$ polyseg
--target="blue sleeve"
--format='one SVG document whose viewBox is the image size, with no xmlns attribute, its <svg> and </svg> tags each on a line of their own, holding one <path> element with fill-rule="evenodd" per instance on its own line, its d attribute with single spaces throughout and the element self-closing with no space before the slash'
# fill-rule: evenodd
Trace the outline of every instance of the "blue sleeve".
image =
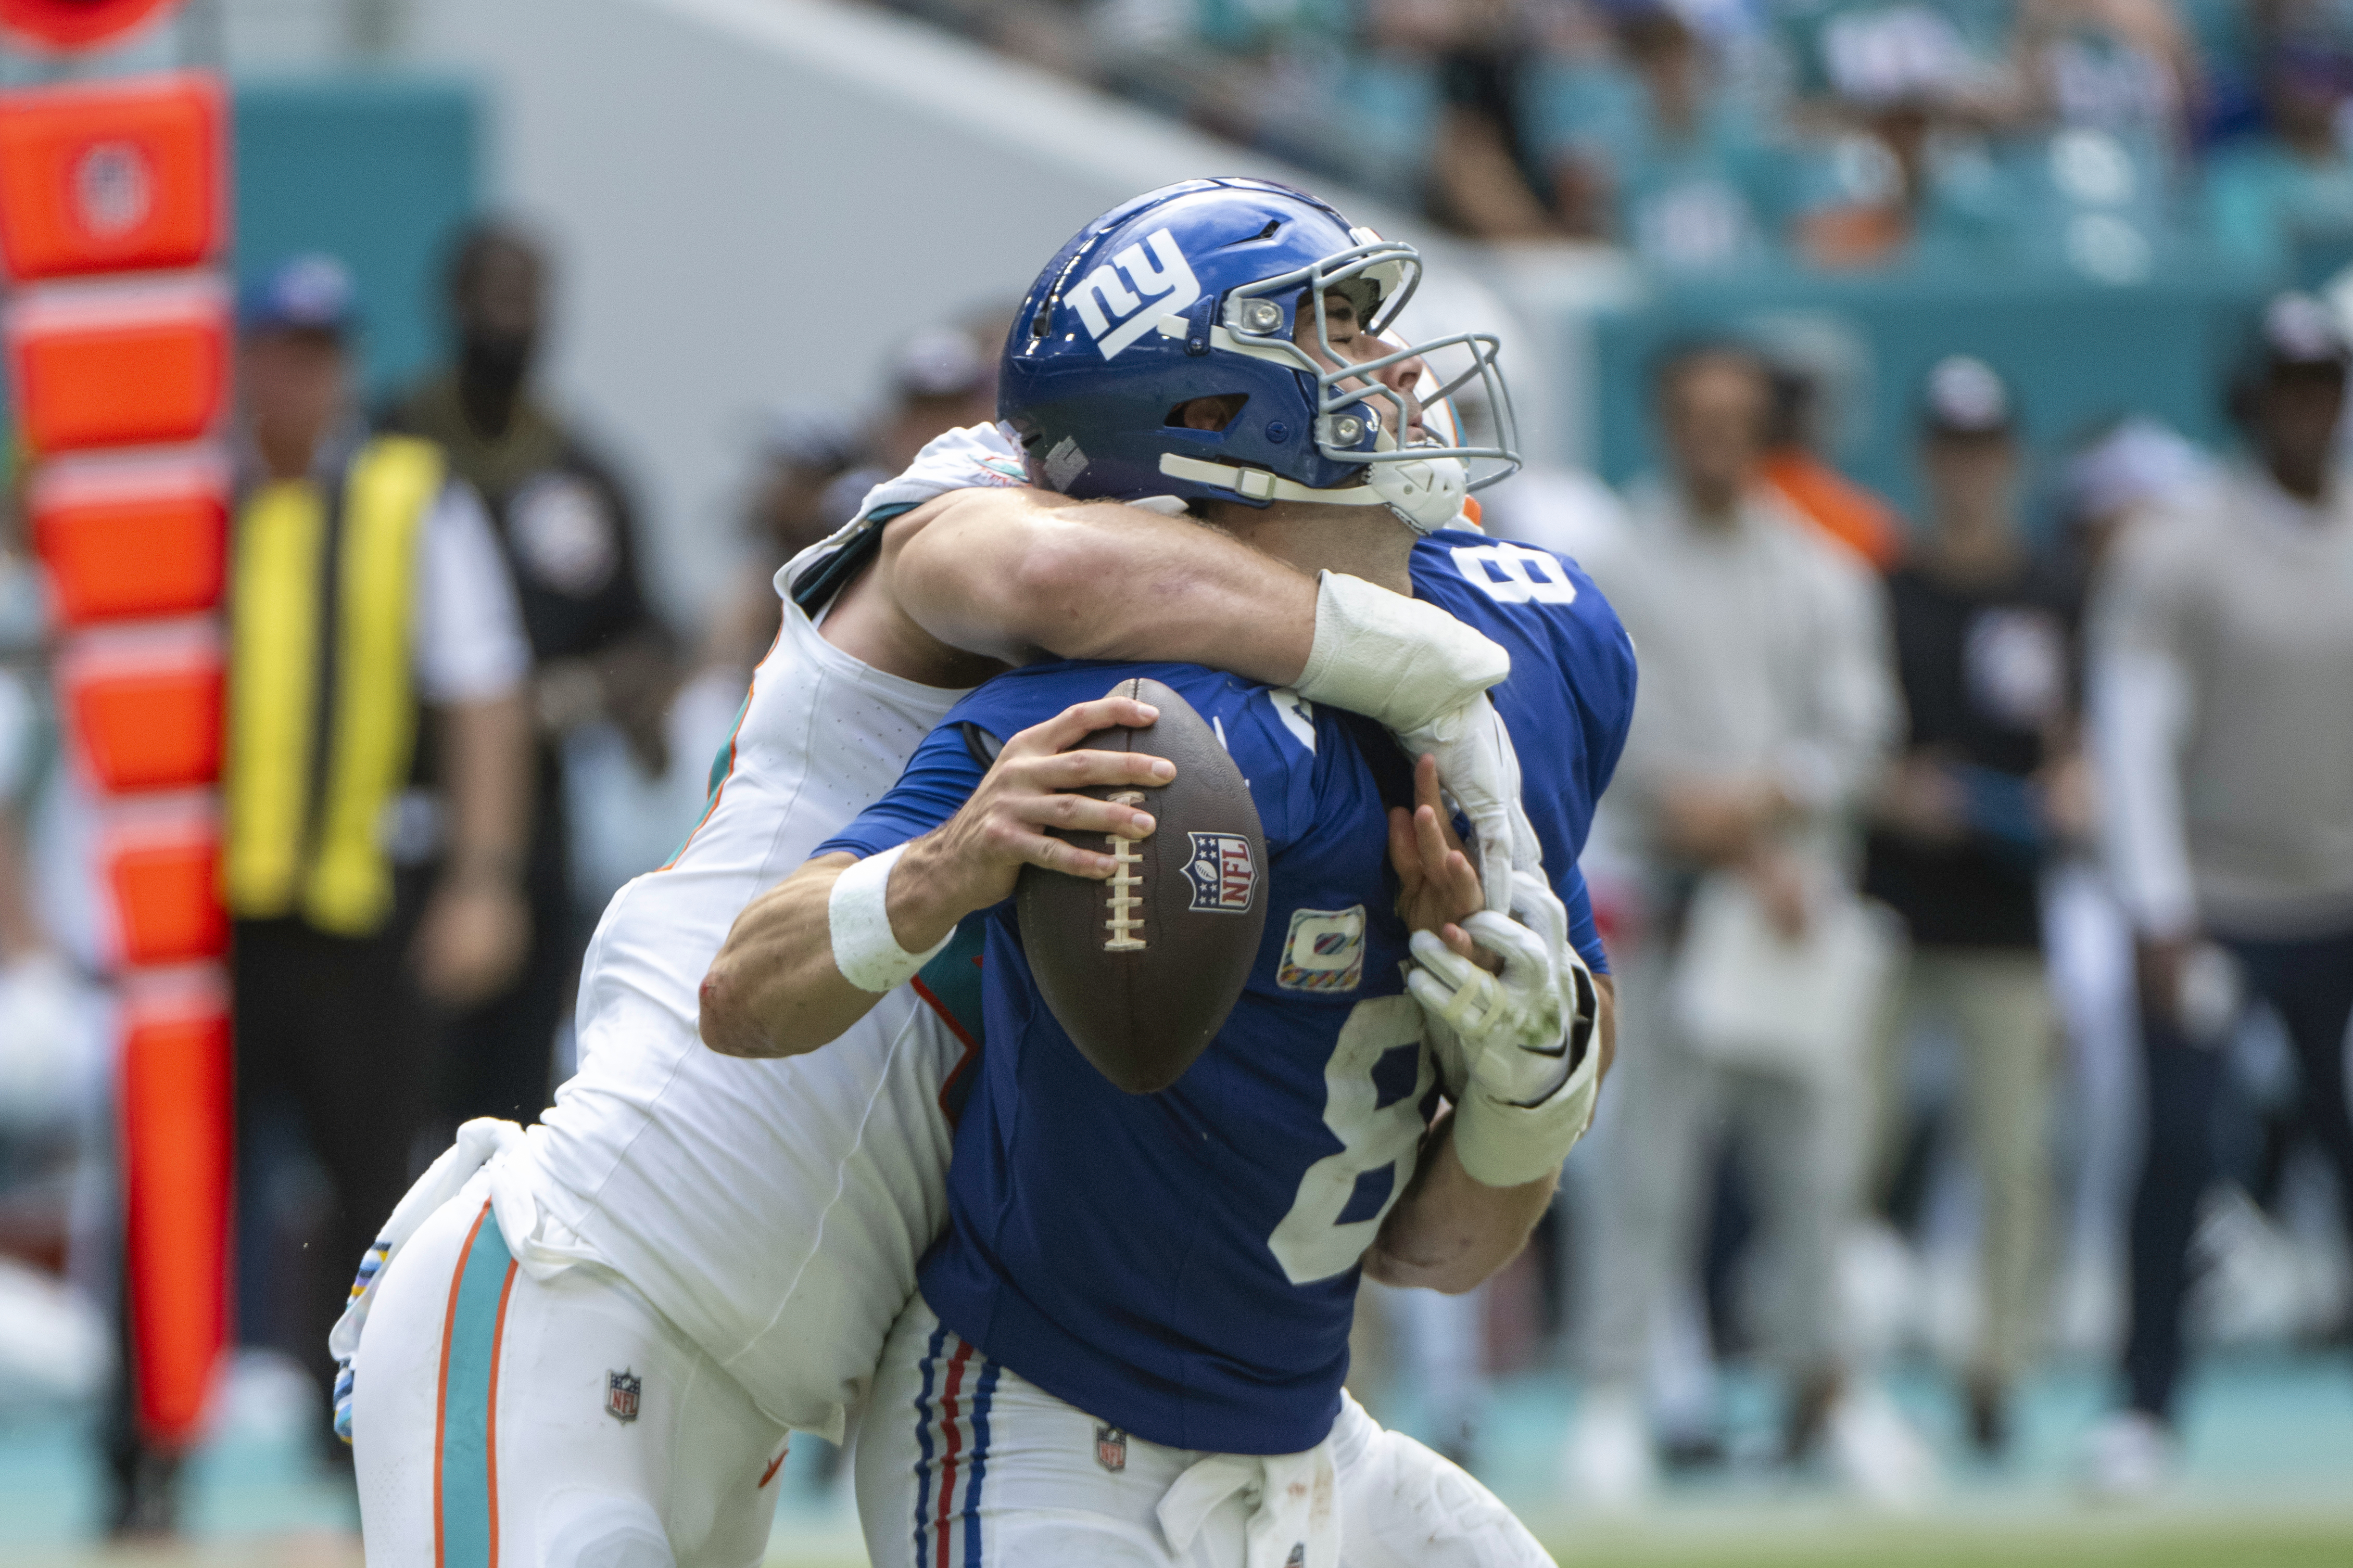
<svg viewBox="0 0 2353 1568">
<path fill-rule="evenodd" d="M 943 824 L 969 799 L 987 770 L 971 750 L 960 727 L 951 722 L 934 730 L 920 743 L 896 784 L 846 826 L 811 851 L 811 858 L 845 850 L 864 858 L 913 839 Z"/>
<path fill-rule="evenodd" d="M 1588 887 L 1579 867 L 1572 867 L 1567 879 L 1556 879 L 1556 891 L 1561 894 L 1568 916 L 1570 942 L 1596 976 L 1611 973 L 1593 911 Z"/>
<path fill-rule="evenodd" d="M 1597 700 L 1599 734 L 1588 749 L 1586 772 L 1589 800 L 1598 804 L 1612 780 L 1630 732 L 1639 678 L 1637 657 L 1630 637 L 1615 621 L 1614 613 L 1611 618 L 1614 635 L 1608 661 L 1609 698 L 1605 710 Z"/>
</svg>

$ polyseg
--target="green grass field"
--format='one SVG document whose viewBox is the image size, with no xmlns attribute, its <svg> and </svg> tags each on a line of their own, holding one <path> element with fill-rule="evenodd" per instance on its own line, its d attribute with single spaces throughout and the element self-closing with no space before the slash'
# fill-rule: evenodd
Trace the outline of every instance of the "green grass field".
<svg viewBox="0 0 2353 1568">
<path fill-rule="evenodd" d="M 1562 1568 L 2347 1568 L 2353 1563 L 2353 1515 L 2166 1512 L 2067 1514 L 2031 1521 L 1939 1517 L 1901 1523 L 1831 1512 L 1664 1519 L 1648 1525 L 1615 1524 L 1585 1530 L 1548 1529 L 1545 1541 Z M 805 1554 L 779 1542 L 767 1568 L 864 1568 L 864 1556 L 818 1549 Z"/>
<path fill-rule="evenodd" d="M 2353 1563 L 2353 1519 L 2105 1518 L 2094 1516 L 2041 1522 L 1941 1521 L 1902 1526 L 1865 1521 L 1825 1521 L 1797 1526 L 1663 1525 L 1640 1531 L 1622 1528 L 1548 1537 L 1547 1543 L 1564 1568 L 1877 1568 L 1885 1563 L 1915 1568 L 2340 1568 Z"/>
</svg>

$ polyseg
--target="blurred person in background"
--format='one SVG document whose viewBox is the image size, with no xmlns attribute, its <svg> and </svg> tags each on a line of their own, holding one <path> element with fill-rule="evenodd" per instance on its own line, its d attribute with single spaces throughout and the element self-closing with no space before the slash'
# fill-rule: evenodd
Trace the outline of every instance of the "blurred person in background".
<svg viewBox="0 0 2353 1568">
<path fill-rule="evenodd" d="M 1009 324 L 1009 312 L 986 312 L 964 321 L 937 324 L 915 332 L 898 346 L 888 367 L 892 399 L 872 437 L 870 465 L 874 477 L 849 500 L 852 511 L 871 484 L 902 472 L 934 437 L 948 430 L 994 421 L 997 414 L 997 364 Z"/>
<path fill-rule="evenodd" d="M 1590 68 L 1555 83 L 1546 103 L 1554 204 L 1569 232 L 1614 239 L 1653 266 L 1680 270 L 1717 269 L 1762 259 L 1778 239 L 1789 199 L 1787 160 L 1738 98 L 1721 89 L 1704 40 L 1669 0 L 1621 0 L 1608 7 L 1624 71 Z"/>
<path fill-rule="evenodd" d="M 702 652 L 706 664 L 738 670 L 744 680 L 773 642 L 780 622 L 780 601 L 772 584 L 776 572 L 800 551 L 824 538 L 848 518 L 828 510 L 828 493 L 837 479 L 862 464 L 865 444 L 853 420 L 823 410 L 778 409 L 764 419 L 754 447 L 752 478 L 743 516 L 743 561 L 714 613 L 712 627 Z"/>
<path fill-rule="evenodd" d="M 625 883 L 670 861 L 707 805 L 714 767 L 720 767 L 746 689 L 745 672 L 729 664 L 694 664 L 658 623 L 603 657 L 600 673 L 607 695 L 601 718 L 569 731 L 563 739 L 567 810 L 574 828 L 573 888 L 577 908 L 598 915 Z"/>
<path fill-rule="evenodd" d="M 1527 542 L 1581 561 L 1588 552 L 1611 548 L 1628 526 L 1623 501 L 1605 483 L 1585 469 L 1529 462 L 1508 483 L 1482 493 L 1482 530 L 1497 537 Z"/>
<path fill-rule="evenodd" d="M 2337 464 L 2336 447 L 2352 353 L 2335 317 L 2308 295 L 2284 294 L 2269 302 L 2231 401 L 2248 456 L 2218 480 L 2138 522 L 2117 543 L 2094 598 L 2091 628 L 2093 745 L 2105 791 L 2109 871 L 2133 928 L 2147 1090 L 2147 1145 L 2130 1223 L 2131 1325 L 2124 1357 L 2127 1405 L 2092 1434 L 2089 1480 L 2103 1493 L 2143 1496 L 2162 1487 L 2176 1462 L 2175 1395 L 2185 1356 L 2183 1321 L 2190 1243 L 2200 1203 L 2216 1174 L 2215 1108 L 2223 1096 L 2223 1051 L 2247 991 L 2269 1003 L 2284 1027 L 2298 1069 L 2303 1126 L 2336 1173 L 2341 1214 L 2353 1230 L 2353 1127 L 2347 1102 L 2346 1037 L 2353 1005 L 2353 491 Z"/>
<path fill-rule="evenodd" d="M 1817 450 L 1822 441 L 1820 393 L 1816 375 L 1799 367 L 1776 362 L 1771 367 L 1773 395 L 1760 476 L 1792 512 L 1853 552 L 1882 574 L 1893 568 L 1904 552 L 1904 523 L 1890 502 L 1846 477 Z"/>
<path fill-rule="evenodd" d="M 1430 135 L 1424 203 L 1431 218 L 1463 234 L 1483 239 L 1542 238 L 1564 232 L 1548 207 L 1549 179 L 1537 144 L 1529 135 L 1527 49 L 1530 17 L 1510 0 L 1368 0 L 1363 9 L 1365 39 L 1375 50 L 1426 61 L 1434 74 L 1438 110 Z"/>
<path fill-rule="evenodd" d="M 2008 1444 L 2010 1392 L 2029 1361 L 2039 1322 L 2050 1194 L 2048 1133 L 2056 1062 L 2054 1018 L 2043 965 L 2040 886 L 2045 846 L 2085 831 L 2084 787 L 2073 751 L 2073 596 L 2025 548 L 2017 522 L 2018 456 L 2010 391 L 1983 360 L 1955 354 L 1932 368 L 1921 403 L 1920 457 L 1928 496 L 1927 529 L 1908 561 L 1888 577 L 1897 671 L 1909 722 L 1902 753 L 1884 779 L 1873 810 L 1864 889 L 1901 915 L 1909 941 L 1882 1042 L 1877 1196 L 1884 1202 L 1910 1132 L 1904 1069 L 1909 1033 L 1926 1021 L 1949 1025 L 1959 1044 L 1963 1120 L 1981 1187 L 1978 1332 L 1965 1377 L 1970 1441 L 1981 1456 L 1997 1457 Z"/>
<path fill-rule="evenodd" d="M 2134 155 L 2159 170 L 2170 169 L 2189 148 L 2190 110 L 2200 91 L 2199 62 L 2184 28 L 2169 0 L 2026 0 L 2018 12 L 2013 50 L 2021 120 L 2096 132 L 2114 136 Z"/>
<path fill-rule="evenodd" d="M 2015 217 L 1981 135 L 2013 113 L 2007 7 L 1942 5 L 1914 0 L 1797 0 L 1777 16 L 1794 66 L 1793 121 L 1820 134 L 1825 144 L 1797 225 L 1800 247 L 1811 260 L 1831 267 L 1878 267 L 1918 248 L 2000 243 Z"/>
<path fill-rule="evenodd" d="M 2214 246 L 2230 258 L 2280 272 L 2294 266 L 2298 243 L 2312 240 L 2353 241 L 2353 159 L 2344 144 L 2339 118 L 2353 89 L 2353 51 L 2343 38 L 2292 34 L 2263 43 L 2255 69 L 2264 123 L 2262 131 L 2218 147 L 2210 157 L 2204 184 L 2206 226 Z"/>
<path fill-rule="evenodd" d="M 643 595 L 635 513 L 609 463 L 530 384 L 547 331 L 548 261 L 536 241 L 507 223 L 481 222 L 459 237 L 448 264 L 445 304 L 456 341 L 453 363 L 429 375 L 396 402 L 382 427 L 427 438 L 446 453 L 450 471 L 482 499 L 531 643 L 538 741 L 527 852 L 518 870 L 532 914 L 530 948 L 510 982 L 450 1021 L 439 1110 L 450 1124 L 487 1115 L 531 1123 L 550 1100 L 552 1053 L 596 910 L 575 910 L 567 865 L 571 846 L 561 738 L 604 710 L 610 692 L 604 675 L 635 657 L 659 658 L 645 639 L 655 622 Z"/>
<path fill-rule="evenodd" d="M 870 489 L 902 471 L 932 439 L 944 432 L 996 419 L 996 362 L 1010 321 L 1003 312 L 987 311 L 919 330 L 895 346 L 885 366 L 889 399 L 881 414 L 864 426 L 826 410 L 796 410 L 773 416 L 764 434 L 745 528 L 750 542 L 746 562 L 704 647 L 705 662 L 739 670 L 744 679 L 767 650 L 779 626 L 780 601 L 772 582 L 776 571 L 797 552 L 829 534 L 855 515 Z"/>
<path fill-rule="evenodd" d="M 2125 1318 L 2126 1219 L 2139 1152 L 2141 1069 L 2130 929 L 2100 863 L 2096 831 L 2079 841 L 2052 843 L 2044 878 L 2043 948 L 2053 1003 L 2068 1042 L 2072 1087 L 2055 1143 L 2060 1152 L 2066 1232 L 2052 1320 L 2056 1349 L 2111 1357 L 2122 1342 Z M 2079 604 L 2116 542 L 2143 519 L 2180 503 L 2212 478 L 2210 459 L 2169 426 L 2147 416 L 2132 416 L 2096 432 L 2068 459 L 2061 481 L 2063 531 L 2052 553 L 2066 590 Z M 2076 706 L 2082 707 L 2083 659 L 2077 658 Z M 2094 808 L 2101 794 L 2087 764 Z"/>
<path fill-rule="evenodd" d="M 442 1015 L 475 1008 L 510 985 L 530 945 L 532 916 L 523 884 L 531 797 L 530 647 L 496 536 L 478 498 L 429 441 L 366 433 L 354 403 L 353 284 L 339 262 L 317 254 L 290 259 L 259 279 L 241 298 L 226 808 L 223 883 L 232 923 L 240 1193 L 249 1210 L 271 1187 L 252 1167 L 290 1125 L 332 1193 L 313 1246 L 271 1247 L 272 1217 L 248 1214 L 239 1319 L 246 1334 L 293 1355 L 328 1388 L 333 1369 L 325 1341 L 347 1294 L 343 1260 L 361 1256 L 413 1174 L 410 1162 L 432 1123 Z"/>
<path fill-rule="evenodd" d="M 1877 1499 L 1910 1498 L 1927 1483 L 1926 1452 L 1882 1399 L 1847 1385 L 1836 1261 L 1859 1182 L 1867 1029 L 1877 1003 L 1877 937 L 1852 889 L 1856 826 L 1899 723 L 1879 584 L 1852 556 L 1788 515 L 1758 477 L 1771 389 L 1767 365 L 1745 346 L 1714 342 L 1674 351 L 1656 374 L 1657 411 L 1668 473 L 1633 491 L 1625 549 L 1588 559 L 1644 658 L 1643 685 L 1613 802 L 1614 829 L 1641 863 L 1645 906 L 1620 970 L 1629 1034 L 1589 1190 L 1600 1210 L 1584 1342 L 1589 1380 L 1566 1459 L 1570 1484 L 1595 1502 L 1630 1503 L 1651 1486 L 1656 1466 L 1640 1390 L 1654 1334 L 1680 1281 L 1691 1275 L 1715 1153 L 1729 1136 L 1751 1179 L 1774 1289 L 1762 1336 L 1787 1381 L 1781 1450 L 1794 1462 L 1827 1436 L 1831 1460 L 1849 1484 Z"/>
</svg>

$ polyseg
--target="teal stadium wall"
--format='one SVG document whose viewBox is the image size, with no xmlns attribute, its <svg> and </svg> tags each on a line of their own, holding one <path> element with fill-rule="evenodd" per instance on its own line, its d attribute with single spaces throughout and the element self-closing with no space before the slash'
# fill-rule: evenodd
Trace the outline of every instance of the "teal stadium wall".
<svg viewBox="0 0 2353 1568">
<path fill-rule="evenodd" d="M 240 81 L 235 94 L 236 266 L 241 281 L 299 252 L 320 249 L 338 256 L 353 269 L 363 310 L 365 385 L 379 395 L 415 374 L 440 353 L 439 302 L 442 259 L 454 232 L 480 206 L 480 115 L 474 91 L 460 79 L 373 74 Z"/>
</svg>

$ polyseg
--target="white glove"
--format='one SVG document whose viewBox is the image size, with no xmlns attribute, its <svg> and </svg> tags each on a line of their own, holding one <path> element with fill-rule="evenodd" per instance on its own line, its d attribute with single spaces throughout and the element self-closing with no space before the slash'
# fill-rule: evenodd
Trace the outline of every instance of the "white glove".
<svg viewBox="0 0 2353 1568">
<path fill-rule="evenodd" d="M 1469 820 L 1472 832 L 1472 853 L 1489 910 L 1502 913 L 1510 908 L 1515 873 L 1541 877 L 1541 847 L 1521 799 L 1522 781 L 1514 746 L 1492 701 L 1482 692 L 1424 727 L 1395 731 L 1397 741 L 1410 757 L 1435 755 L 1441 786 Z"/>
<path fill-rule="evenodd" d="M 1326 571 L 1320 574 L 1314 639 L 1307 665 L 1293 688 L 1303 699 L 1365 715 L 1394 731 L 1416 731 L 1430 726 L 1505 678 L 1510 673 L 1510 657 L 1501 646 L 1437 607 L 1345 574 Z"/>
<path fill-rule="evenodd" d="M 1408 987 L 1423 1010 L 1456 1110 L 1455 1143 L 1467 1173 L 1487 1186 L 1514 1186 L 1538 1180 L 1557 1167 L 1590 1123 L 1599 1079 L 1599 1051 L 1591 1048 L 1599 994 L 1588 969 L 1567 942 L 1567 911 L 1541 879 L 1519 872 L 1511 879 L 1513 918 L 1482 910 L 1462 922 L 1466 931 L 1504 963 L 1501 978 L 1452 952 L 1432 932 L 1414 932 Z"/>
</svg>

